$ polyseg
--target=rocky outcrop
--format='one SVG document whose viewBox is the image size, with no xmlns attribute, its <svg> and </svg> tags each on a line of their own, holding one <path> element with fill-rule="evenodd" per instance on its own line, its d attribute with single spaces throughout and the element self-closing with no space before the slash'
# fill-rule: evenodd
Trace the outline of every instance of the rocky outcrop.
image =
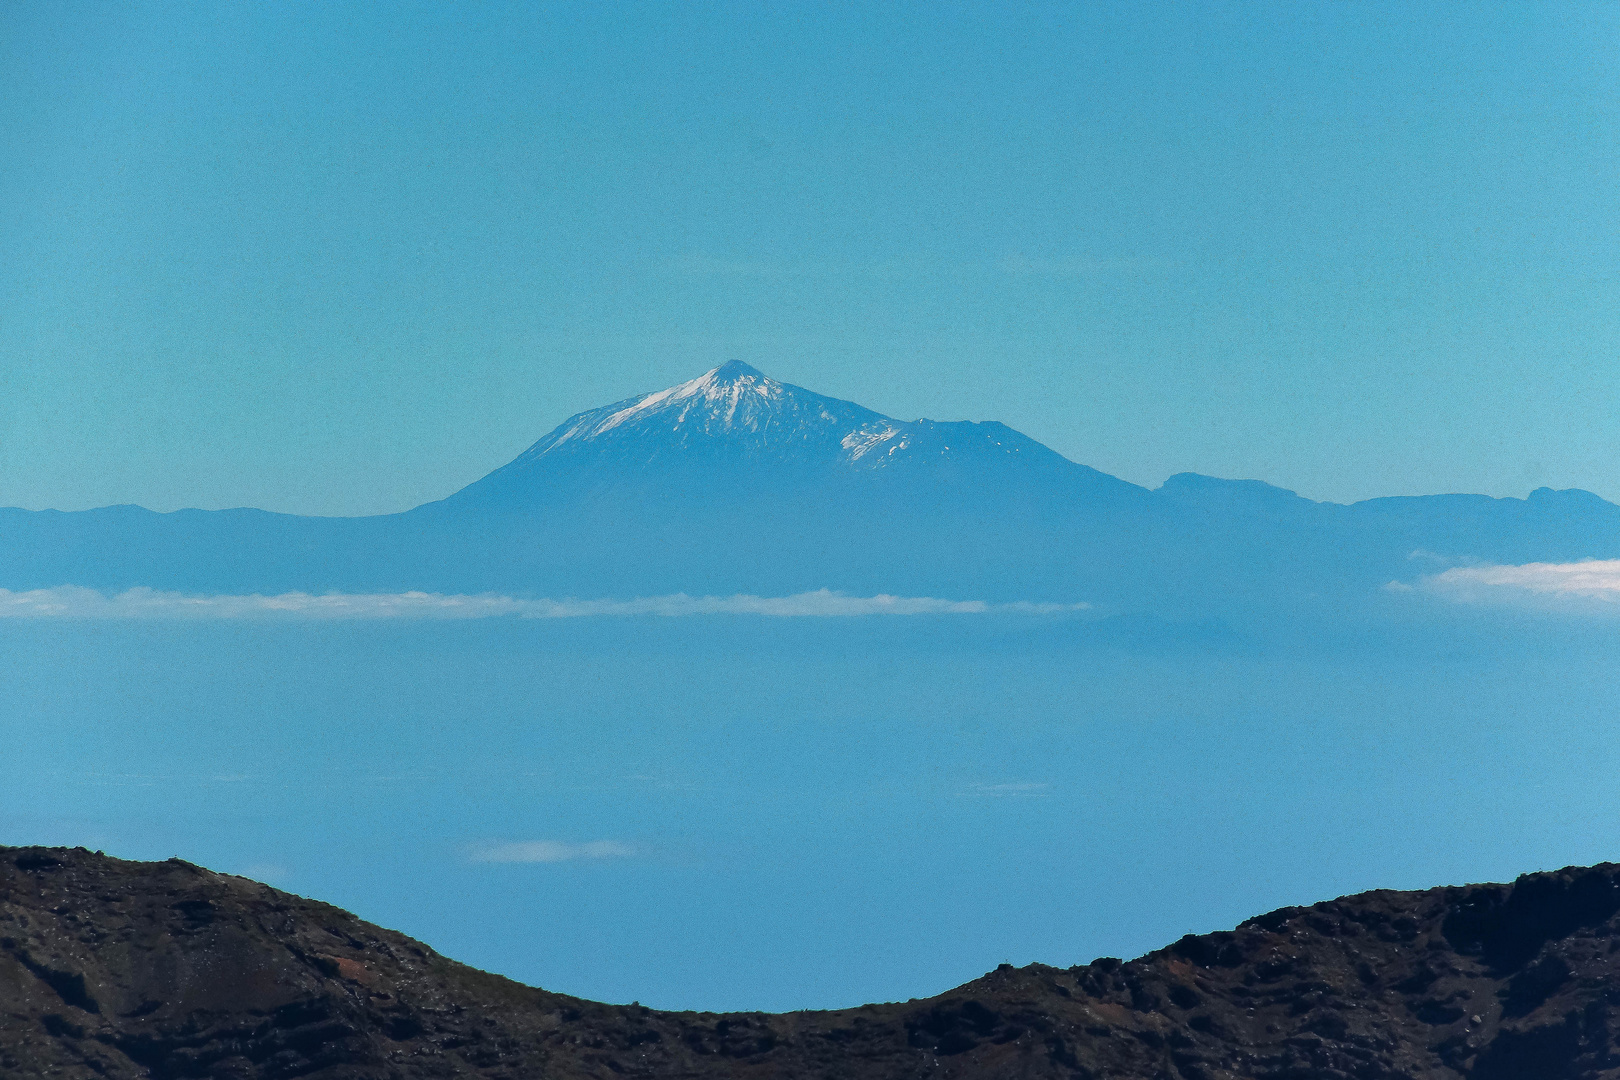
<svg viewBox="0 0 1620 1080">
<path fill-rule="evenodd" d="M 337 909 L 185 863 L 128 863 L 82 849 L 0 848 L 0 1077 L 137 1078 L 485 1078 L 664 1077 L 850 1078 L 883 1077 L 1300 1080 L 1426 1078 L 1489 1080 L 1620 1077 L 1615 1011 L 1620 999 L 1620 867 L 1608 865 L 1524 876 L 1512 884 L 1364 894 L 1260 916 L 1229 932 L 1190 937 L 1135 961 L 1104 959 L 1072 968 L 1006 966 L 936 998 L 842 1010 L 771 1015 L 675 1013 L 589 1002 L 539 990 L 460 965 L 413 941 Z"/>
</svg>

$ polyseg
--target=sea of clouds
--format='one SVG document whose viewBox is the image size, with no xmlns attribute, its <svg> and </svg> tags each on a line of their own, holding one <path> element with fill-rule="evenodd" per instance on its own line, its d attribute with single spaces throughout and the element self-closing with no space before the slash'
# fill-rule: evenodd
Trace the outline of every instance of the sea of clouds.
<svg viewBox="0 0 1620 1080">
<path fill-rule="evenodd" d="M 682 593 L 625 599 L 523 598 L 497 594 L 462 595 L 421 592 L 251 595 L 193 595 L 136 588 L 112 595 L 74 585 L 23 591 L 0 590 L 0 619 L 168 619 L 460 620 L 504 617 L 530 619 L 629 616 L 745 615 L 779 617 L 823 617 L 1002 614 L 1060 615 L 1089 609 L 1088 603 L 996 602 L 889 595 L 854 596 L 825 589 L 776 598 L 755 595 L 693 596 Z M 1462 604 L 1526 607 L 1540 610 L 1620 615 L 1620 560 L 1590 560 L 1581 562 L 1459 566 L 1421 578 L 1413 585 L 1391 582 L 1387 590 L 1419 593 Z"/>
<path fill-rule="evenodd" d="M 784 597 L 668 595 L 627 599 L 525 599 L 495 594 L 454 595 L 420 592 L 369 594 L 192 595 L 138 588 L 111 595 L 83 587 L 66 586 L 28 591 L 0 590 L 0 618 L 161 619 L 318 619 L 351 620 L 395 619 L 562 618 L 613 616 L 752 615 L 786 617 L 825 617 L 1009 613 L 1051 614 L 1084 610 L 1087 604 L 965 601 L 888 595 L 852 596 L 823 589 Z"/>
</svg>

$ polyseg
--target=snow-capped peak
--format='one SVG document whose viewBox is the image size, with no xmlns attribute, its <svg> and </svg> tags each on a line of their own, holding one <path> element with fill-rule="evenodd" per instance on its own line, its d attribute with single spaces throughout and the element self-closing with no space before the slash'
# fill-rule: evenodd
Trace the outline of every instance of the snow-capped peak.
<svg viewBox="0 0 1620 1080">
<path fill-rule="evenodd" d="M 734 359 L 691 380 L 573 416 L 513 461 L 466 491 L 519 490 L 557 465 L 605 480 L 656 465 L 722 472 L 745 463 L 803 469 L 887 470 L 904 462 L 976 462 L 1043 461 L 1055 467 L 1074 467 L 1049 449 L 997 423 L 899 421 L 858 405 L 774 380 L 747 364 Z"/>
<path fill-rule="evenodd" d="M 759 370 L 744 362 L 733 359 L 708 372 L 703 378 L 712 378 L 719 384 L 725 384 L 741 380 L 751 380 L 779 385 L 765 376 Z"/>
<path fill-rule="evenodd" d="M 560 443 L 569 438 L 591 438 L 652 413 L 676 409 L 681 410 L 680 423 L 692 407 L 700 404 L 713 413 L 723 416 L 723 423 L 728 426 L 734 423 L 740 406 L 748 413 L 746 398 L 753 397 L 769 400 L 782 397 L 784 386 L 741 361 L 732 360 L 692 380 L 642 397 L 587 426 L 582 430 L 571 430 L 556 441 Z"/>
<path fill-rule="evenodd" d="M 745 362 L 733 360 L 686 382 L 572 417 L 526 453 L 525 458 L 536 457 L 577 444 L 607 439 L 616 442 L 656 437 L 665 442 L 686 443 L 690 437 L 760 439 L 768 427 L 774 437 L 792 437 L 792 430 L 807 425 L 817 428 L 852 420 L 856 424 L 878 415 L 848 403 L 836 401 L 769 378 Z"/>
</svg>

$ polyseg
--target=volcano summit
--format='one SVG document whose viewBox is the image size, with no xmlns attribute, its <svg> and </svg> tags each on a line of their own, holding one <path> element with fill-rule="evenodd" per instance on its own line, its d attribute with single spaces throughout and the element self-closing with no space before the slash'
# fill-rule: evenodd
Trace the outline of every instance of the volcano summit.
<svg viewBox="0 0 1620 1080">
<path fill-rule="evenodd" d="M 450 497 L 448 505 L 517 508 L 548 503 L 579 488 L 682 475 L 688 482 L 726 485 L 745 472 L 754 483 L 834 483 L 863 472 L 907 473 L 918 479 L 929 474 L 960 480 L 967 476 L 1014 487 L 1038 476 L 1050 483 L 1082 481 L 1119 495 L 1145 491 L 1072 462 L 1039 443 L 997 422 L 899 421 L 858 405 L 771 379 L 747 364 L 733 360 L 688 382 L 574 415 L 504 467 Z"/>
</svg>

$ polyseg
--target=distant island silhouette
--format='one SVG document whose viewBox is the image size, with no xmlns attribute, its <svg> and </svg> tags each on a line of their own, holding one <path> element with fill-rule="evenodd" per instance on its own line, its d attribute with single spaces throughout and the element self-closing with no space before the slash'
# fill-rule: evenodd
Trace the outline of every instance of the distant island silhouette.
<svg viewBox="0 0 1620 1080">
<path fill-rule="evenodd" d="M 1523 500 L 1464 495 L 1382 498 L 1346 505 L 1314 502 L 1261 482 L 1180 474 L 1151 491 L 1076 463 L 998 422 L 901 421 L 770 378 L 734 360 L 680 385 L 576 414 L 511 462 L 445 499 L 399 514 L 362 518 L 311 518 L 249 510 L 151 512 L 132 506 L 75 512 L 0 510 L 0 589 L 21 590 L 73 585 L 114 592 L 138 587 L 206 594 L 361 592 L 499 593 L 522 597 L 621 598 L 677 594 L 786 596 L 823 590 L 1007 602 L 1087 603 L 1101 612 L 1199 616 L 1257 610 L 1376 611 L 1402 601 L 1381 590 L 1454 565 L 1569 561 L 1620 557 L 1620 508 L 1586 491 L 1539 489 Z"/>
</svg>

